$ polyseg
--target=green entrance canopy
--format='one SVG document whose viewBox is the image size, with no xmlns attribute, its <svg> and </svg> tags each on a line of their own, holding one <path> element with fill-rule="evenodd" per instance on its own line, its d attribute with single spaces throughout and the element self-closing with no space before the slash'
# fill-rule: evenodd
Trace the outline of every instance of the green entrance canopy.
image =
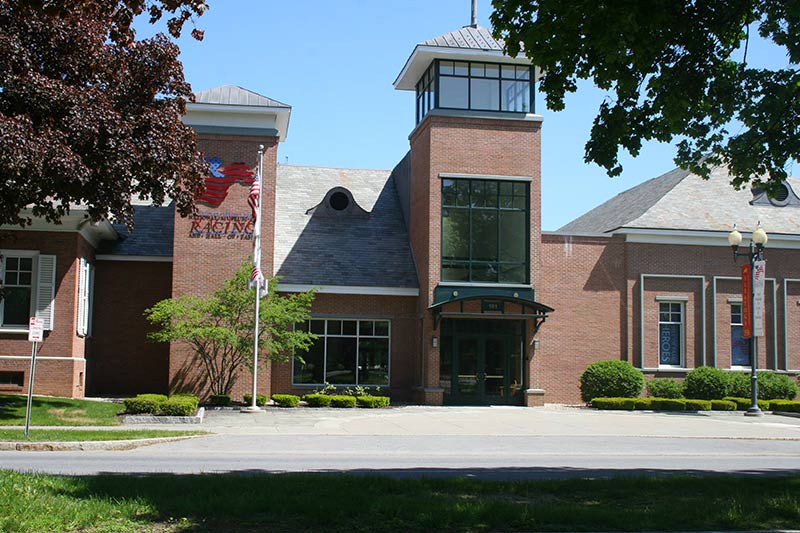
<svg viewBox="0 0 800 533">
<path fill-rule="evenodd" d="M 534 290 L 528 287 L 522 288 L 493 287 L 455 286 L 437 286 L 434 291 L 434 303 L 429 308 L 434 318 L 434 328 L 437 329 L 441 319 L 446 317 L 459 318 L 503 318 L 534 319 L 534 334 L 554 309 L 534 300 Z M 465 311 L 464 307 L 467 302 L 480 302 L 480 311 Z M 445 311 L 444 307 L 449 304 L 459 304 L 458 309 Z M 510 304 L 519 309 L 509 311 L 506 304 Z"/>
</svg>

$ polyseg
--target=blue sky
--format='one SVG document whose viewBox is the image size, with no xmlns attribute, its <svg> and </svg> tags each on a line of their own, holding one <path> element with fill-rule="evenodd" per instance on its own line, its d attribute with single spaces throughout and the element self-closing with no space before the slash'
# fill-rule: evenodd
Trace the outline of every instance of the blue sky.
<svg viewBox="0 0 800 533">
<path fill-rule="evenodd" d="M 186 77 L 196 91 L 227 84 L 238 85 L 293 106 L 287 139 L 279 146 L 280 163 L 353 168 L 392 168 L 408 150 L 408 135 L 414 127 L 414 96 L 412 92 L 394 90 L 392 84 L 416 44 L 470 23 L 470 0 L 209 0 L 210 9 L 197 23 L 205 32 L 205 39 L 199 43 L 185 36 L 180 42 Z M 547 110 L 540 94 L 536 98 L 536 112 L 544 116 L 542 135 L 542 222 L 544 231 L 556 229 L 618 193 L 673 168 L 674 146 L 655 143 L 646 144 L 638 158 L 622 157 L 624 171 L 621 177 L 609 178 L 601 168 L 583 163 L 583 147 L 598 107 L 607 94 L 584 82 L 576 93 L 567 98 L 567 110 L 557 113 Z M 776 49 L 751 42 L 750 63 L 769 62 L 780 59 Z M 490 0 L 478 0 L 479 24 L 489 28 Z M 154 31 L 145 25 L 139 25 L 141 37 Z"/>
</svg>

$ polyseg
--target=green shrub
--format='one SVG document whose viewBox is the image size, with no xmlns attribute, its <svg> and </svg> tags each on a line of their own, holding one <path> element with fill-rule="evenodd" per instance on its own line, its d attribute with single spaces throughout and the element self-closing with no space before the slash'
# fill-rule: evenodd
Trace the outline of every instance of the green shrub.
<svg viewBox="0 0 800 533">
<path fill-rule="evenodd" d="M 634 398 L 635 410 L 651 410 L 651 398 Z"/>
<path fill-rule="evenodd" d="M 594 408 L 602 410 L 634 410 L 636 407 L 637 398 L 604 397 L 593 398 L 590 405 Z"/>
<path fill-rule="evenodd" d="M 390 398 L 386 396 L 361 396 L 357 397 L 357 407 L 368 408 L 377 408 L 388 407 L 390 404 Z"/>
<path fill-rule="evenodd" d="M 751 379 L 749 373 L 741 372 L 731 372 L 727 374 L 728 379 L 727 396 L 746 398 L 750 396 L 751 392 Z"/>
<path fill-rule="evenodd" d="M 688 411 L 708 411 L 712 410 L 712 400 L 705 400 L 689 399 L 685 399 L 685 409 Z"/>
<path fill-rule="evenodd" d="M 792 400 L 798 395 L 798 384 L 787 375 L 768 371 L 757 373 L 758 389 L 758 398 L 766 400 L 781 399 Z"/>
<path fill-rule="evenodd" d="M 649 397 L 666 398 L 682 398 L 682 384 L 676 380 L 671 378 L 655 378 L 646 382 L 646 386 Z"/>
<path fill-rule="evenodd" d="M 686 400 L 682 399 L 664 398 L 651 398 L 652 410 L 671 411 L 682 411 L 686 409 Z"/>
<path fill-rule="evenodd" d="M 256 406 L 262 407 L 266 404 L 269 398 L 265 395 L 256 394 Z M 252 394 L 243 394 L 243 403 L 247 406 L 252 406 Z"/>
<path fill-rule="evenodd" d="M 722 399 L 734 402 L 737 406 L 737 410 L 744 411 L 748 410 L 751 405 L 751 399 L 742 397 L 726 397 Z M 758 405 L 761 410 L 769 410 L 770 402 L 765 400 L 758 400 Z"/>
<path fill-rule="evenodd" d="M 303 396 L 303 400 L 306 402 L 309 407 L 326 407 L 330 406 L 332 396 L 326 394 L 318 393 L 313 393 L 311 394 L 307 394 Z"/>
<path fill-rule="evenodd" d="M 197 410 L 198 404 L 196 398 L 187 397 L 185 396 L 173 396 L 162 404 L 159 414 L 167 416 L 193 416 Z"/>
<path fill-rule="evenodd" d="M 595 361 L 589 365 L 580 377 L 580 388 L 583 401 L 588 402 L 598 397 L 609 398 L 634 398 L 640 395 L 644 386 L 644 378 L 642 372 L 626 361 L 614 360 Z"/>
<path fill-rule="evenodd" d="M 224 394 L 219 395 L 211 395 L 209 399 L 210 404 L 216 406 L 228 406 L 232 403 L 232 399 L 230 395 Z"/>
<path fill-rule="evenodd" d="M 789 400 L 785 399 L 777 399 L 769 401 L 769 410 L 776 412 L 785 412 L 800 413 L 800 401 Z"/>
<path fill-rule="evenodd" d="M 331 407 L 340 408 L 354 408 L 356 405 L 356 398 L 353 396 L 330 396 L 330 403 Z"/>
<path fill-rule="evenodd" d="M 300 398 L 299 396 L 287 394 L 273 394 L 272 397 L 273 402 L 280 407 L 284 407 L 291 408 L 295 407 L 299 404 Z"/>
<path fill-rule="evenodd" d="M 161 407 L 167 400 L 167 396 L 160 394 L 140 394 L 133 398 L 128 398 L 124 400 L 124 404 L 128 413 L 133 414 L 156 414 L 160 411 Z"/>
<path fill-rule="evenodd" d="M 683 394 L 686 398 L 711 400 L 724 398 L 727 394 L 728 376 L 723 370 L 711 367 L 701 366 L 688 372 L 683 383 Z"/>
<path fill-rule="evenodd" d="M 734 401 L 724 400 L 711 400 L 711 407 L 713 411 L 734 411 L 737 409 L 737 405 Z"/>
</svg>

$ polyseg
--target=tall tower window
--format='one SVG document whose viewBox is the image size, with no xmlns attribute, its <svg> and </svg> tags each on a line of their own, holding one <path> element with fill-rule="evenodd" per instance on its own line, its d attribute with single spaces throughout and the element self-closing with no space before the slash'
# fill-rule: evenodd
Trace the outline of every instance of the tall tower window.
<svg viewBox="0 0 800 533">
<path fill-rule="evenodd" d="M 442 212 L 441 281 L 481 282 L 486 283 L 528 283 L 529 204 L 529 182 L 470 179 L 442 179 Z"/>
</svg>

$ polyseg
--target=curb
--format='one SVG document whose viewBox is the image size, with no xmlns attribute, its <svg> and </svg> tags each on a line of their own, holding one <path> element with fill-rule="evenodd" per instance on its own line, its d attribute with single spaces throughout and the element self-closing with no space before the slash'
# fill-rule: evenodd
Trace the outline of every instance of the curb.
<svg viewBox="0 0 800 533">
<path fill-rule="evenodd" d="M 122 425 L 145 425 L 196 424 L 201 424 L 204 418 L 205 411 L 205 407 L 200 407 L 195 416 L 164 416 L 142 415 L 125 415 L 122 420 Z"/>
<path fill-rule="evenodd" d="M 0 451 L 122 451 L 134 449 L 140 447 L 195 438 L 206 435 L 186 435 L 188 436 L 166 437 L 129 440 L 103 441 L 85 441 L 77 442 L 73 441 L 65 442 L 0 442 Z"/>
</svg>

